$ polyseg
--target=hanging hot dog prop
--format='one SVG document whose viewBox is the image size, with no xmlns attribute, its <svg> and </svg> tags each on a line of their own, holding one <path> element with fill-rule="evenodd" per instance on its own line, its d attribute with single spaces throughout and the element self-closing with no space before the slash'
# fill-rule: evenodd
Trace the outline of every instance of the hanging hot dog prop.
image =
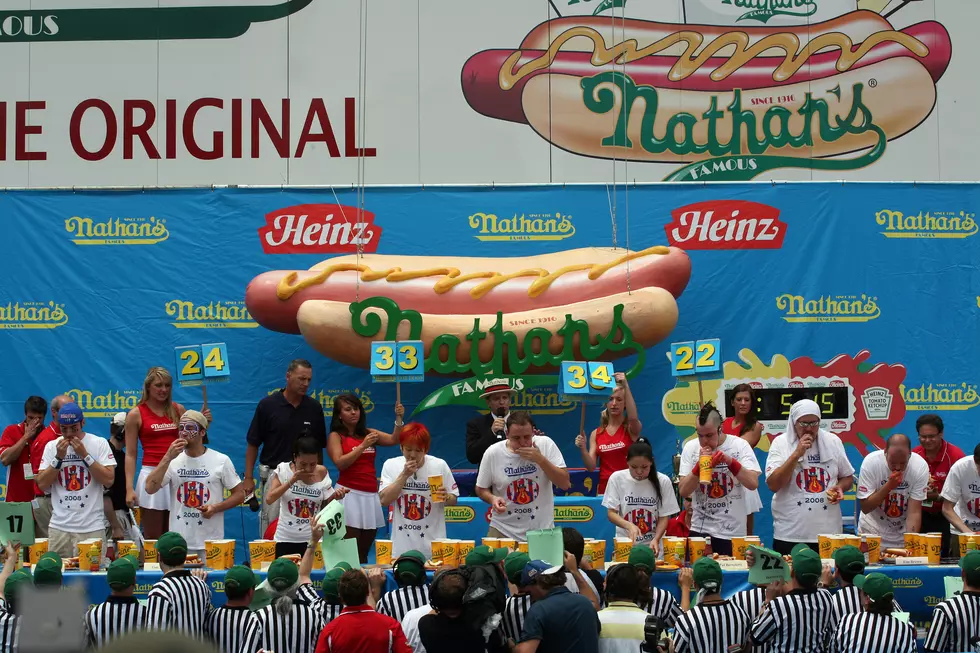
<svg viewBox="0 0 980 653">
<path fill-rule="evenodd" d="M 328 259 L 305 271 L 278 271 L 265 273 L 252 280 L 246 291 L 246 304 L 252 317 L 266 328 L 287 333 L 300 333 L 320 353 L 343 364 L 368 369 L 371 340 L 423 340 L 428 374 L 481 374 L 554 371 L 562 360 L 608 360 L 638 354 L 668 336 L 679 316 L 676 302 L 689 280 L 691 268 L 687 254 L 676 248 L 657 246 L 638 251 L 610 248 L 585 248 L 527 257 L 496 258 L 380 255 L 344 256 Z"/>
</svg>

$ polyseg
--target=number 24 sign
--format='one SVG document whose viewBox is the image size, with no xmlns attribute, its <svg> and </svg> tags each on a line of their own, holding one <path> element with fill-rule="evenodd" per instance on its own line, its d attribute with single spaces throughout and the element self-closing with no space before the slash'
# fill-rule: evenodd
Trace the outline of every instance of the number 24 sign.
<svg viewBox="0 0 980 653">
<path fill-rule="evenodd" d="M 177 380 L 180 385 L 185 386 L 201 385 L 206 382 L 229 381 L 230 373 L 227 349 L 225 343 L 211 343 L 207 344 L 175 347 Z"/>
<path fill-rule="evenodd" d="M 721 371 L 721 351 L 720 339 L 715 338 L 695 341 L 677 342 L 671 344 L 671 352 L 670 356 L 672 376 L 683 376 L 717 372 Z"/>
</svg>

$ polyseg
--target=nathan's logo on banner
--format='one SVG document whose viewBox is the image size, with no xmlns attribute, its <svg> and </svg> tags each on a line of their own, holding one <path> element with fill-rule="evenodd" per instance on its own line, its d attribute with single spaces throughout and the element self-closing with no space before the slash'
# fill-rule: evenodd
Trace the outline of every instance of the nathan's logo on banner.
<svg viewBox="0 0 980 653">
<path fill-rule="evenodd" d="M 142 584 L 137 583 L 134 587 L 134 594 L 141 595 L 147 595 L 152 588 L 153 588 L 154 584 L 150 583 Z"/>
<path fill-rule="evenodd" d="M 922 579 L 917 577 L 908 577 L 904 578 L 892 578 L 893 586 L 897 588 L 920 588 L 923 584 Z"/>
<path fill-rule="evenodd" d="M 258 230 L 263 251 L 267 254 L 341 253 L 376 252 L 383 228 L 374 224 L 374 214 L 354 207 L 335 204 L 305 204 L 280 209 L 266 214 L 266 225 Z"/>
<path fill-rule="evenodd" d="M 469 227 L 478 231 L 474 237 L 481 241 L 554 241 L 569 238 L 575 234 L 575 229 L 571 221 L 571 215 L 553 214 L 515 214 L 510 218 L 499 218 L 496 214 L 476 213 L 468 217 Z"/>
<path fill-rule="evenodd" d="M 592 508 L 588 506 L 554 506 L 554 520 L 557 522 L 588 522 L 592 520 L 594 516 L 594 512 Z"/>
<path fill-rule="evenodd" d="M 563 397 L 552 389 L 545 389 L 533 390 L 525 389 L 518 392 L 510 404 L 511 409 L 529 410 L 538 415 L 557 415 L 567 413 L 575 409 L 579 404 Z M 480 414 L 488 414 L 490 410 L 480 409 Z M 524 385 L 523 380 L 520 385 Z"/>
<path fill-rule="evenodd" d="M 362 390 L 358 388 L 353 389 L 345 389 L 309 390 L 309 396 L 320 403 L 324 410 L 328 411 L 332 410 L 334 401 L 340 394 L 351 394 L 357 397 L 361 402 L 365 413 L 370 413 L 376 408 L 371 396 L 370 390 Z M 276 388 L 267 392 L 267 396 L 279 392 L 281 392 L 281 388 Z"/>
<path fill-rule="evenodd" d="M 206 304 L 196 304 L 192 302 L 183 300 L 173 300 L 166 303 L 166 314 L 176 320 L 170 323 L 177 328 L 254 328 L 259 325 L 252 319 L 243 300 L 233 301 L 213 301 Z"/>
<path fill-rule="evenodd" d="M 686 250 L 699 249 L 777 249 L 782 247 L 787 225 L 779 220 L 780 210 L 761 203 L 739 200 L 719 200 L 694 204 L 676 209 L 671 213 L 673 220 L 664 227 L 668 240 L 672 246 L 677 246 Z"/>
<path fill-rule="evenodd" d="M 980 405 L 980 395 L 977 384 L 969 384 L 965 382 L 958 383 L 933 383 L 923 384 L 917 387 L 900 386 L 900 391 L 908 410 L 933 412 L 944 410 L 968 410 Z"/>
<path fill-rule="evenodd" d="M 782 294 L 776 298 L 776 307 L 785 314 L 781 318 L 790 323 L 809 322 L 867 322 L 878 318 L 881 312 L 876 302 L 877 296 L 859 295 L 826 295 L 811 299 L 800 295 Z"/>
<path fill-rule="evenodd" d="M 110 418 L 119 412 L 126 412 L 136 407 L 142 394 L 141 390 L 120 390 L 109 391 L 99 394 L 92 391 L 74 388 L 65 393 L 82 409 L 85 418 Z"/>
<path fill-rule="evenodd" d="M 912 215 L 907 215 L 899 211 L 881 210 L 875 214 L 875 222 L 884 229 L 881 233 L 888 238 L 951 238 L 962 239 L 976 234 L 979 228 L 974 213 L 946 211 L 932 212 L 922 212 Z"/>
<path fill-rule="evenodd" d="M 774 16 L 785 16 L 804 19 L 815 14 L 821 1 L 826 4 L 826 0 L 713 0 L 716 4 L 733 6 L 742 9 L 749 9 L 737 18 L 738 22 L 750 20 L 765 23 Z"/>
<path fill-rule="evenodd" d="M 444 508 L 445 518 L 445 522 L 460 523 L 472 522 L 475 517 L 475 512 L 471 507 L 465 506 L 447 506 Z"/>
<path fill-rule="evenodd" d="M 893 395 L 889 388 L 880 387 L 870 387 L 865 390 L 861 397 L 861 401 L 869 420 L 886 420 L 890 417 L 893 399 Z"/>
<path fill-rule="evenodd" d="M 97 221 L 92 218 L 75 216 L 65 220 L 65 230 L 72 235 L 72 242 L 77 245 L 145 245 L 154 244 L 167 240 L 170 234 L 166 226 L 166 220 L 153 217 L 134 217 L 110 218 L 103 221 Z"/>
<path fill-rule="evenodd" d="M 53 329 L 68 324 L 68 316 L 64 309 L 64 304 L 51 301 L 43 302 L 26 301 L 24 302 L 9 302 L 5 305 L 0 305 L 0 329 Z"/>
</svg>

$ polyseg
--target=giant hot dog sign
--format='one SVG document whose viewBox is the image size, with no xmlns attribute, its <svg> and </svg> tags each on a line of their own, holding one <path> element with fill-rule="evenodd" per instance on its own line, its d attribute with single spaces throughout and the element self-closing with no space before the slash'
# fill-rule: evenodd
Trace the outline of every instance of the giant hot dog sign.
<svg viewBox="0 0 980 653">
<path fill-rule="evenodd" d="M 856 170 L 881 159 L 889 142 L 913 131 L 936 107 L 936 84 L 948 68 L 952 50 L 948 31 L 936 21 L 924 21 L 899 30 L 880 13 L 906 3 L 886 0 L 684 0 L 686 23 L 676 24 L 630 18 L 632 2 L 563 0 L 566 10 L 599 15 L 567 15 L 536 25 L 519 44 L 475 53 L 462 67 L 462 91 L 471 108 L 491 118 L 526 125 L 543 138 L 566 151 L 592 157 L 678 165 L 667 181 L 745 181 L 776 169 Z"/>
</svg>

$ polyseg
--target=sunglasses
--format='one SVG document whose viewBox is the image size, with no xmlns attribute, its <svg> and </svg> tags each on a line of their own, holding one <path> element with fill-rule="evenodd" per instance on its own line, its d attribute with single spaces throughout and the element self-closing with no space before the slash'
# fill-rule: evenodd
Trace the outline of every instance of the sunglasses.
<svg viewBox="0 0 980 653">
<path fill-rule="evenodd" d="M 820 420 L 815 420 L 813 421 L 802 421 L 798 422 L 798 425 L 805 428 L 811 428 L 820 425 Z"/>
<path fill-rule="evenodd" d="M 196 424 L 180 423 L 178 426 L 178 432 L 183 432 L 198 433 L 201 431 L 201 427 Z"/>
</svg>

